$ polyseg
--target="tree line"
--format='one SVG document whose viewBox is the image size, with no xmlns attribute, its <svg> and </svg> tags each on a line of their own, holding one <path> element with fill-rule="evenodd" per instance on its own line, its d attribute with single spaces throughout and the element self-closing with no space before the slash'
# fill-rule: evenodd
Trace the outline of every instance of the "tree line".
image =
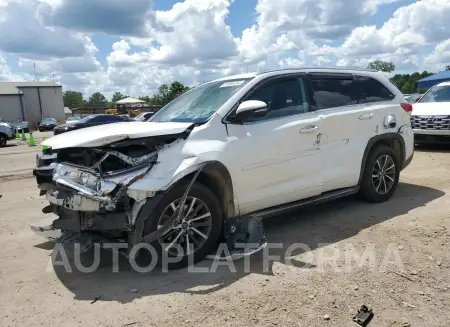
<svg viewBox="0 0 450 327">
<path fill-rule="evenodd" d="M 75 108 L 90 107 L 110 107 L 114 106 L 116 102 L 125 98 L 130 96 L 117 91 L 113 95 L 110 102 L 101 92 L 95 92 L 86 100 L 81 92 L 68 90 L 63 93 L 64 106 L 71 109 Z M 137 97 L 141 100 L 144 101 L 149 105 L 164 106 L 165 105 L 183 93 L 190 89 L 190 88 L 177 81 L 175 81 L 169 85 L 163 84 L 158 88 L 158 92 L 151 96 L 143 96 Z"/>
<path fill-rule="evenodd" d="M 418 89 L 418 82 L 419 80 L 430 76 L 434 74 L 427 71 L 420 72 L 416 72 L 412 74 L 397 74 L 392 77 L 391 80 L 404 94 L 419 93 L 424 93 L 427 89 Z M 395 66 L 392 62 L 377 60 L 370 63 L 367 68 L 385 72 L 390 73 L 395 71 Z M 450 70 L 450 66 L 446 66 L 444 70 Z"/>
</svg>

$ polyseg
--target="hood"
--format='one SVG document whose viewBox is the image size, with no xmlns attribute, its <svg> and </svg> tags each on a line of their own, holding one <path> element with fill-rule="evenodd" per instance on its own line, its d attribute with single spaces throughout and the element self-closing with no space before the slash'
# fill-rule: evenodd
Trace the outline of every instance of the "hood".
<svg viewBox="0 0 450 327">
<path fill-rule="evenodd" d="M 178 134 L 187 130 L 193 124 L 191 123 L 157 122 L 120 122 L 91 127 L 75 130 L 69 132 L 54 136 L 44 141 L 42 145 L 49 147 L 55 150 L 63 148 L 78 147 L 92 147 L 110 144 L 128 138 L 132 139 L 164 135 Z"/>
<path fill-rule="evenodd" d="M 412 115 L 415 116 L 424 116 L 445 115 L 450 115 L 450 102 L 432 102 L 428 103 L 415 103 L 413 104 L 413 108 Z"/>
</svg>

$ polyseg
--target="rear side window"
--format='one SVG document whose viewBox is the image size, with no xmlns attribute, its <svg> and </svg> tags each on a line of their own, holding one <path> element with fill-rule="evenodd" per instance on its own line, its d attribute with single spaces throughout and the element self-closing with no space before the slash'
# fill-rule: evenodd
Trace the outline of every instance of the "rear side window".
<svg viewBox="0 0 450 327">
<path fill-rule="evenodd" d="M 370 77 L 364 76 L 358 76 L 357 79 L 358 87 L 361 93 L 361 103 L 370 103 L 375 102 L 388 101 L 394 99 L 395 95 L 386 87 L 378 81 Z"/>
<path fill-rule="evenodd" d="M 314 76 L 311 81 L 315 99 L 318 109 L 324 109 L 343 106 L 352 105 L 359 103 L 359 95 L 354 83 L 352 74 L 347 76 L 337 77 L 326 77 L 328 76 L 318 77 Z"/>
</svg>

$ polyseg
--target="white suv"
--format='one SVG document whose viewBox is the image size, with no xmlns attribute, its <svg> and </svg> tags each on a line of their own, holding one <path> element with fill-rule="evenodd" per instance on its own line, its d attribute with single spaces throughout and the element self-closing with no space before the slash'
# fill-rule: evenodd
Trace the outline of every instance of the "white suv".
<svg viewBox="0 0 450 327">
<path fill-rule="evenodd" d="M 419 144 L 426 143 L 445 143 L 450 144 L 450 82 L 444 82 L 436 85 L 429 89 L 417 102 L 413 104 L 413 110 L 411 120 L 412 127 L 415 135 L 415 143 Z"/>
<path fill-rule="evenodd" d="M 148 122 L 126 122 L 88 128 L 52 137 L 43 143 L 48 149 L 38 156 L 35 173 L 40 189 L 51 204 L 42 211 L 55 213 L 59 216 L 51 226 L 34 228 L 39 231 L 62 230 L 58 242 L 75 241 L 88 245 L 94 241 L 121 240 L 131 247 L 145 240 L 150 242 L 161 252 L 180 259 L 170 267 L 188 265 L 188 255 L 192 255 L 195 263 L 213 251 L 224 234 L 228 235 L 227 222 L 238 217 L 249 216 L 268 217 L 308 204 L 355 194 L 370 202 L 381 202 L 390 199 L 397 186 L 400 172 L 412 159 L 414 148 L 410 119 L 411 105 L 406 104 L 402 94 L 383 74 L 372 71 L 351 69 L 324 69 L 312 68 L 274 71 L 228 77 L 199 85 L 162 108 Z"/>
</svg>

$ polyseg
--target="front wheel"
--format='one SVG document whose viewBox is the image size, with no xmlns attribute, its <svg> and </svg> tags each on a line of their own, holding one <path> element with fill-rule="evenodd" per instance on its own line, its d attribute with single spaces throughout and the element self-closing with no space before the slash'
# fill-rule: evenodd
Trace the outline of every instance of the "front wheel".
<svg viewBox="0 0 450 327">
<path fill-rule="evenodd" d="M 396 189 L 398 184 L 400 173 L 400 169 L 399 160 L 394 152 L 390 147 L 383 145 L 378 145 L 370 153 L 368 157 L 361 182 L 359 195 L 365 200 L 369 202 L 378 203 L 386 201 L 392 196 Z"/>
<path fill-rule="evenodd" d="M 5 147 L 7 143 L 7 139 L 6 138 L 4 135 L 0 135 L 0 147 Z"/>
<path fill-rule="evenodd" d="M 191 263 L 195 263 L 201 261 L 217 247 L 222 230 L 223 215 L 219 202 L 214 194 L 205 186 L 199 182 L 195 182 L 189 192 L 184 205 L 180 219 L 176 221 L 170 231 L 151 244 L 158 254 L 158 262 L 163 264 L 162 256 L 172 258 L 168 264 L 168 269 L 177 269 L 185 267 Z M 143 207 L 140 214 L 146 215 L 142 237 L 145 237 L 163 226 L 176 212 L 185 191 L 188 186 L 188 182 L 180 182 L 165 194 L 161 200 L 150 213 Z"/>
</svg>

